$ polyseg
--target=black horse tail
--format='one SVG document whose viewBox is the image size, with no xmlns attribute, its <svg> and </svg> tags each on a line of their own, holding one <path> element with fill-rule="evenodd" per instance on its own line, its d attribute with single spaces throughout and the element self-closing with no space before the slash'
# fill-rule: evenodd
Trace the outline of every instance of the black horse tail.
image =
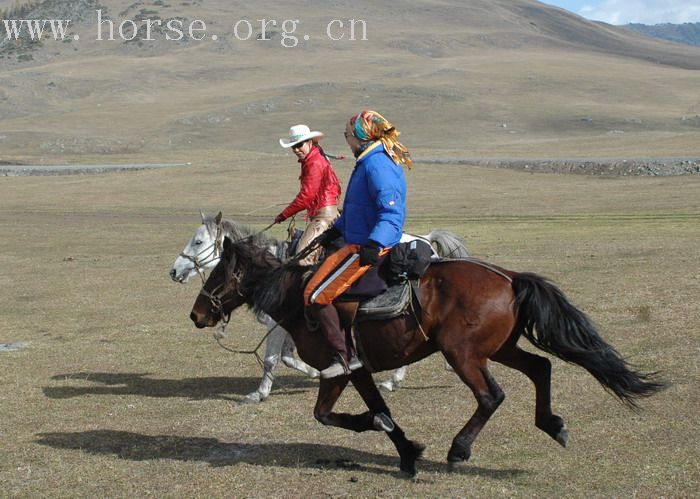
<svg viewBox="0 0 700 499">
<path fill-rule="evenodd" d="M 644 373 L 634 370 L 620 354 L 600 336 L 591 320 L 581 311 L 571 304 L 561 290 L 543 277 L 529 273 L 519 273 L 514 276 L 512 284 L 516 294 L 516 303 L 518 311 L 518 323 L 516 327 L 533 345 L 567 362 L 581 366 L 597 379 L 605 388 L 630 406 L 636 407 L 636 398 L 649 396 L 664 387 L 664 383 L 655 379 L 658 373 Z"/>
</svg>

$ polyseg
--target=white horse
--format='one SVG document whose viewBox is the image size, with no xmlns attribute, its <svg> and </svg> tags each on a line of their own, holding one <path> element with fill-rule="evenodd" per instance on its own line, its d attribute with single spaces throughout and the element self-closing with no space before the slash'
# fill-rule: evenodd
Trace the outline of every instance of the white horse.
<svg viewBox="0 0 700 499">
<path fill-rule="evenodd" d="M 204 271 L 214 268 L 219 260 L 223 240 L 225 236 L 235 240 L 250 236 L 248 229 L 229 220 L 224 220 L 220 211 L 216 217 L 208 217 L 201 213 L 202 224 L 196 231 L 175 261 L 170 271 L 170 277 L 174 282 L 185 283 L 197 275 L 203 276 Z M 259 388 L 246 396 L 248 402 L 261 402 L 269 396 L 274 379 L 274 373 L 280 360 L 287 366 L 297 370 L 312 378 L 320 376 L 318 371 L 294 356 L 295 345 L 290 335 L 268 316 L 263 314 L 257 318 L 268 330 L 263 366 L 264 372 Z M 425 236 L 403 235 L 402 242 L 420 238 L 429 243 L 437 255 L 444 258 L 463 258 L 469 256 L 467 249 L 459 238 L 449 231 L 436 230 Z M 392 372 L 391 379 L 378 383 L 379 387 L 389 391 L 397 391 L 405 377 L 408 368 L 404 366 Z M 274 256 L 283 259 L 288 257 L 289 242 L 274 242 L 268 249 Z"/>
</svg>

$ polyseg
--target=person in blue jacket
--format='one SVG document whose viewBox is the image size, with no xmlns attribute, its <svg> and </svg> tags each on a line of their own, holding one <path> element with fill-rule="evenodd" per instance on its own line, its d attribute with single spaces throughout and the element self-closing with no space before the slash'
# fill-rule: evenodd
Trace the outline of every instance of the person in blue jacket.
<svg viewBox="0 0 700 499">
<path fill-rule="evenodd" d="M 341 236 L 352 249 L 359 247 L 358 258 L 354 258 L 353 264 L 367 269 L 378 264 L 381 253 L 399 242 L 402 235 L 406 212 L 406 182 L 403 170 L 404 165 L 410 169 L 411 161 L 407 148 L 398 141 L 398 130 L 377 111 L 366 110 L 350 118 L 346 125 L 345 138 L 356 159 L 356 164 L 349 181 L 341 215 L 330 229 L 318 237 L 318 242 L 324 246 Z M 314 290 L 307 287 L 307 302 L 318 321 L 322 332 L 337 353 L 331 365 L 320 373 L 324 379 L 348 374 L 362 365 L 355 357 L 350 358 L 345 332 L 341 330 L 337 311 L 331 302 L 334 296 L 321 296 L 324 290 L 338 287 L 338 280 L 342 280 L 347 273 L 339 274 L 336 260 L 329 258 L 317 271 L 312 281 Z M 333 280 L 333 286 L 327 286 Z"/>
</svg>

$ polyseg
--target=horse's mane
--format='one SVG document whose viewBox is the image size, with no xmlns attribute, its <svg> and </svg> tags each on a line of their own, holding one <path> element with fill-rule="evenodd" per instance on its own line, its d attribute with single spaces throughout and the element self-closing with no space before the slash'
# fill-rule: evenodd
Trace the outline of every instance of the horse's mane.
<svg viewBox="0 0 700 499">
<path fill-rule="evenodd" d="M 283 243 L 274 238 L 268 237 L 263 233 L 256 229 L 240 224 L 228 219 L 222 219 L 221 224 L 224 234 L 228 236 L 233 242 L 244 240 L 248 241 L 258 248 L 266 248 L 270 246 L 278 247 Z M 217 223 L 215 217 L 211 216 L 206 216 L 203 221 L 210 233 L 215 234 L 217 229 Z"/>
<path fill-rule="evenodd" d="M 248 298 L 248 304 L 257 315 L 264 313 L 278 317 L 288 318 L 303 310 L 303 288 L 304 280 L 303 275 L 308 271 L 308 267 L 300 266 L 295 263 L 285 264 L 267 250 L 270 245 L 276 244 L 276 240 L 268 238 L 252 229 L 227 221 L 221 221 L 227 236 L 233 244 L 232 248 L 238 258 L 246 262 L 246 267 L 244 276 L 240 286 L 241 293 Z M 215 227 L 217 222 L 212 221 Z"/>
<path fill-rule="evenodd" d="M 285 320 L 291 320 L 303 311 L 304 306 L 303 299 L 304 284 L 305 282 L 304 275 L 310 268 L 293 264 L 284 264 L 267 272 L 260 283 L 253 287 L 251 308 L 256 314 L 264 313 Z"/>
<path fill-rule="evenodd" d="M 285 264 L 267 250 L 272 246 L 276 248 L 285 243 L 266 236 L 257 230 L 224 218 L 221 222 L 223 233 L 232 241 L 237 255 L 248 262 L 249 266 L 241 284 L 241 292 L 249 298 L 249 304 L 255 314 L 259 315 L 263 313 L 277 317 L 288 319 L 303 311 L 304 274 L 308 271 L 308 267 L 300 266 L 295 263 Z M 217 223 L 214 217 L 205 217 L 203 222 L 211 233 L 216 233 Z"/>
</svg>

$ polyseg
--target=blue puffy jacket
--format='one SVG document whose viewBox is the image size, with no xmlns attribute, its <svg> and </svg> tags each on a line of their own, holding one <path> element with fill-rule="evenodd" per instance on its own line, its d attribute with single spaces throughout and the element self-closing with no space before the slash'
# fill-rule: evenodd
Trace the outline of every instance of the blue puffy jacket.
<svg viewBox="0 0 700 499">
<path fill-rule="evenodd" d="M 376 142 L 359 156 L 349 181 L 341 215 L 335 223 L 335 227 L 340 231 L 347 243 L 363 245 L 371 239 L 383 247 L 389 247 L 398 243 L 402 235 L 406 210 L 406 182 L 402 167 L 396 164 L 386 153 L 381 142 Z"/>
</svg>

